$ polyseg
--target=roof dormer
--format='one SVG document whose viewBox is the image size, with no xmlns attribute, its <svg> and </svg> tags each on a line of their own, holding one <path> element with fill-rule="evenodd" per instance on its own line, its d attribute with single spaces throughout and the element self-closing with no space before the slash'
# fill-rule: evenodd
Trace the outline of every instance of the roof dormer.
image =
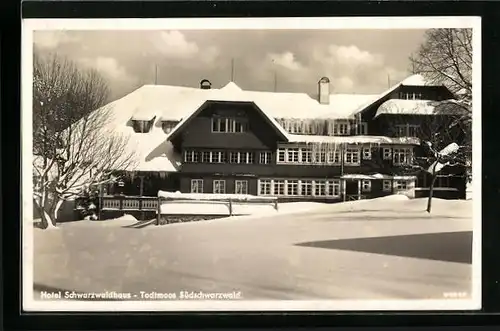
<svg viewBox="0 0 500 331">
<path fill-rule="evenodd" d="M 134 115 L 131 119 L 132 125 L 134 132 L 139 133 L 146 133 L 150 132 L 151 129 L 155 120 L 156 116 L 150 117 L 138 116 Z"/>
</svg>

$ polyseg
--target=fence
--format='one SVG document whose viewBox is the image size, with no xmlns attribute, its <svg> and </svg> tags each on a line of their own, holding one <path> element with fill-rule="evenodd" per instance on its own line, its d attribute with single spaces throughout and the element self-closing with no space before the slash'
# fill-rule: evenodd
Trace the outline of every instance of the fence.
<svg viewBox="0 0 500 331">
<path fill-rule="evenodd" d="M 227 211 L 224 215 L 231 216 L 235 215 L 234 209 L 235 205 L 270 205 L 276 210 L 278 210 L 278 199 L 275 197 L 260 197 L 257 199 L 219 199 L 215 200 L 209 197 L 205 198 L 201 197 L 196 199 L 177 197 L 153 197 L 131 196 L 103 196 L 101 199 L 101 211 L 155 211 L 157 215 L 156 225 L 160 225 L 160 221 L 161 215 L 169 215 L 168 213 L 162 212 L 161 207 L 163 203 L 182 204 L 197 204 L 222 205 L 227 207 Z"/>
</svg>

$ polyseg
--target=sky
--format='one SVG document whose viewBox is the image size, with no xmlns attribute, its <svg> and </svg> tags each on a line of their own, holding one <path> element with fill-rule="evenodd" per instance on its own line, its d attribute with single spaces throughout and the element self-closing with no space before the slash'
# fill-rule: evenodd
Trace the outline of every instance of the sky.
<svg viewBox="0 0 500 331">
<path fill-rule="evenodd" d="M 231 71 L 235 83 L 245 90 L 316 93 L 318 80 L 325 75 L 331 80 L 331 93 L 379 93 L 386 89 L 390 83 L 394 84 L 408 76 L 409 56 L 418 49 L 424 38 L 425 30 L 345 30 L 190 30 L 116 31 L 105 30 L 95 31 L 34 31 L 34 44 L 36 51 L 45 54 L 57 54 L 68 58 L 84 68 L 96 68 L 107 81 L 111 90 L 110 100 L 117 99 L 146 84 L 159 84 L 197 87 L 202 79 L 210 79 L 214 88 L 220 87 L 231 81 Z"/>
</svg>

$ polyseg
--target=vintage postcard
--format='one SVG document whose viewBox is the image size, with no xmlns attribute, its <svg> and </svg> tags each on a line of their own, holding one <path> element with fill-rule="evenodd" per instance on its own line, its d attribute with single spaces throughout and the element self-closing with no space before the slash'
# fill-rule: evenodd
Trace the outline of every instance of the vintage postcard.
<svg viewBox="0 0 500 331">
<path fill-rule="evenodd" d="M 72 19 L 25 19 L 22 34 L 22 130 L 23 202 L 22 239 L 23 309 L 29 311 L 153 311 L 449 310 L 479 309 L 481 305 L 481 44 L 480 17 L 342 17 L 334 18 Z"/>
</svg>

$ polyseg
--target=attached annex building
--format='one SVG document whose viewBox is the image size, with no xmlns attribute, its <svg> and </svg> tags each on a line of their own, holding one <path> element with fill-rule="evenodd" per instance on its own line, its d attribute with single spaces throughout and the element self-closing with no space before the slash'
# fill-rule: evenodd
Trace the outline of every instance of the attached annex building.
<svg viewBox="0 0 500 331">
<path fill-rule="evenodd" d="M 201 81 L 199 88 L 172 86 L 145 85 L 107 106 L 112 108 L 114 129 L 129 136 L 129 147 L 136 152 L 137 166 L 133 171 L 123 172 L 122 182 L 107 187 L 107 194 L 156 196 L 158 190 L 188 193 L 228 193 L 276 196 L 283 200 L 311 200 L 332 202 L 375 197 L 398 193 L 415 196 L 428 194 L 429 175 L 421 171 L 410 171 L 414 156 L 421 153 L 422 120 L 447 115 L 437 111 L 439 101 L 455 98 L 445 86 L 430 86 L 421 75 L 413 75 L 378 95 L 340 94 L 330 93 L 330 80 L 324 77 L 319 80 L 317 97 L 302 93 L 288 93 L 245 91 L 232 82 L 218 89 L 212 88 L 208 80 Z M 465 178 L 463 169 L 444 169 L 437 181 L 435 195 L 446 198 L 465 198 Z"/>
</svg>

